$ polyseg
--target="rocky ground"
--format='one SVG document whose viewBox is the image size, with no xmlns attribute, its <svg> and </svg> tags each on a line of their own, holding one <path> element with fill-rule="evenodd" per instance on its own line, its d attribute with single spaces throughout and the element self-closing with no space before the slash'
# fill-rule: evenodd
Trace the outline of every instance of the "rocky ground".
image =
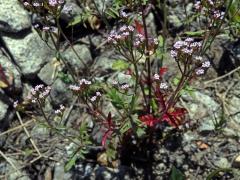
<svg viewBox="0 0 240 180">
<path fill-rule="evenodd" d="M 22 119 L 16 116 L 13 106 L 13 101 L 24 99 L 31 87 L 41 83 L 52 86 L 51 98 L 46 109 L 50 110 L 62 103 L 72 105 L 72 95 L 67 89 L 68 84 L 64 78 L 64 65 L 55 60 L 55 54 L 39 36 L 33 25 L 38 19 L 22 8 L 17 0 L 0 0 L 0 64 L 5 71 L 9 84 L 0 89 L 0 179 L 20 180 L 37 179 L 53 180 L 70 179 L 168 179 L 172 173 L 172 180 L 181 179 L 181 173 L 190 180 L 213 179 L 240 179 L 240 130 L 240 67 L 240 39 L 232 39 L 224 35 L 218 36 L 208 54 L 213 64 L 212 68 L 208 71 L 206 76 L 197 82 L 193 83 L 193 92 L 183 95 L 179 104 L 187 109 L 189 113 L 189 122 L 178 132 L 174 132 L 169 136 L 160 139 L 156 138 L 155 144 L 148 144 L 151 150 L 139 149 L 130 146 L 128 150 L 123 150 L 122 158 L 108 165 L 105 155 L 97 148 L 93 148 L 87 157 L 85 161 L 78 161 L 74 167 L 68 172 L 64 172 L 64 166 L 71 153 L 71 143 L 61 137 L 51 134 L 49 130 L 37 123 L 36 119 L 43 119 L 37 112 L 29 112 Z M 80 25 L 75 30 L 74 47 L 91 69 L 90 76 L 105 80 L 121 76 L 112 70 L 112 63 L 116 60 L 113 56 L 113 50 L 105 46 L 106 42 L 102 29 L 94 30 Z M 68 45 L 63 40 L 61 49 L 68 63 L 79 71 L 79 76 L 85 76 L 84 66 L 79 60 Z M 169 6 L 171 10 L 168 17 L 173 30 L 181 31 L 182 26 L 183 10 L 173 2 L 169 2 L 175 5 Z M 61 16 L 62 25 L 66 24 L 74 17 L 82 13 L 82 7 L 74 0 L 67 0 L 66 7 L 73 7 L 72 12 L 63 12 Z M 89 118 L 83 111 L 79 112 L 74 109 L 66 125 L 76 127 L 82 118 Z M 150 14 L 148 18 L 148 24 L 153 34 L 157 34 L 159 27 L 154 21 L 154 14 Z M 172 71 L 177 70 L 173 60 L 167 55 L 168 60 L 163 62 Z M 193 3 L 188 3 L 187 10 L 191 10 Z M 213 172 L 220 175 L 214 178 L 210 177 Z"/>
</svg>

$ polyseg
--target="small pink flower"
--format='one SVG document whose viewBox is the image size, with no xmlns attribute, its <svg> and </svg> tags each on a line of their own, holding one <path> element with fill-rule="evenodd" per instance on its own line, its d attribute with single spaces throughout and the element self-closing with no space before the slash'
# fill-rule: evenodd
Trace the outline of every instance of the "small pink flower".
<svg viewBox="0 0 240 180">
<path fill-rule="evenodd" d="M 121 34 L 126 37 L 127 36 L 129 36 L 129 32 L 125 32 Z"/>
<path fill-rule="evenodd" d="M 193 53 L 193 50 L 188 48 L 183 48 L 182 51 L 183 52 L 190 55 Z"/>
<path fill-rule="evenodd" d="M 142 43 L 139 41 L 135 41 L 134 44 L 135 47 L 137 47 Z"/>
<path fill-rule="evenodd" d="M 165 83 L 161 83 L 160 85 L 160 89 L 167 89 L 168 87 L 169 86 Z"/>
<path fill-rule="evenodd" d="M 120 16 L 124 18 L 127 18 L 128 17 L 127 13 L 122 10 L 120 12 Z"/>
<path fill-rule="evenodd" d="M 206 61 L 202 63 L 202 67 L 207 68 L 209 68 L 211 64 L 210 61 Z"/>
<path fill-rule="evenodd" d="M 203 59 L 202 56 L 195 56 L 194 59 L 201 61 Z"/>
<path fill-rule="evenodd" d="M 18 105 L 18 100 L 16 102 L 15 100 L 13 106 L 15 109 Z"/>
<path fill-rule="evenodd" d="M 155 80 L 159 80 L 160 78 L 161 77 L 157 74 L 154 74 L 154 78 Z"/>
<path fill-rule="evenodd" d="M 89 99 L 93 102 L 96 101 L 97 97 L 98 96 L 94 96 Z"/>
<path fill-rule="evenodd" d="M 54 6 L 58 5 L 58 4 L 57 0 L 49 0 L 49 2 L 48 2 L 50 6 Z"/>
<path fill-rule="evenodd" d="M 121 32 L 122 30 L 122 32 L 127 30 L 127 26 L 125 25 L 121 27 L 120 30 Z"/>
<path fill-rule="evenodd" d="M 63 0 L 58 0 L 59 5 L 60 4 L 64 4 L 65 1 Z"/>
<path fill-rule="evenodd" d="M 35 7 L 39 7 L 40 5 L 40 3 L 36 2 L 34 2 L 33 5 Z"/>
<path fill-rule="evenodd" d="M 200 75 L 204 74 L 204 69 L 200 69 L 202 68 L 196 70 L 196 75 Z"/>
<path fill-rule="evenodd" d="M 202 2 L 198 1 L 194 4 L 195 9 L 200 10 L 201 8 L 201 3 Z"/>
<path fill-rule="evenodd" d="M 45 26 L 44 25 L 43 30 L 46 31 L 50 30 L 50 27 L 49 26 Z"/>
<path fill-rule="evenodd" d="M 59 109 L 58 109 L 53 112 L 57 115 L 61 114 L 61 110 Z"/>
<path fill-rule="evenodd" d="M 125 90 L 129 88 L 129 85 L 127 84 L 125 84 L 120 87 L 122 90 Z"/>
<path fill-rule="evenodd" d="M 176 56 L 177 58 L 177 52 L 175 50 L 171 50 L 170 53 L 171 57 L 175 58 Z"/>
<path fill-rule="evenodd" d="M 27 2 L 22 3 L 25 5 L 23 6 L 27 6 L 31 5 Z"/>
<path fill-rule="evenodd" d="M 134 31 L 134 27 L 130 25 L 129 24 L 128 29 L 129 31 L 133 32 Z"/>
<path fill-rule="evenodd" d="M 97 94 L 95 95 L 100 97 L 101 95 L 102 94 L 98 91 L 95 93 Z"/>
<path fill-rule="evenodd" d="M 81 89 L 80 86 L 74 85 L 70 85 L 69 88 L 70 89 L 74 91 L 79 91 Z"/>
<path fill-rule="evenodd" d="M 40 27 L 39 24 L 37 24 L 33 26 L 35 27 L 33 28 L 39 28 Z"/>
<path fill-rule="evenodd" d="M 186 37 L 185 42 L 193 42 L 195 40 L 192 38 L 187 38 Z"/>
<path fill-rule="evenodd" d="M 177 41 L 174 45 L 173 47 L 177 49 L 180 49 L 184 44 L 184 42 L 182 41 Z"/>
<path fill-rule="evenodd" d="M 207 0 L 207 1 L 210 5 L 214 5 L 213 1 L 211 0 Z"/>
<path fill-rule="evenodd" d="M 65 108 L 65 106 L 61 104 L 60 106 L 60 110 L 64 110 Z"/>
</svg>

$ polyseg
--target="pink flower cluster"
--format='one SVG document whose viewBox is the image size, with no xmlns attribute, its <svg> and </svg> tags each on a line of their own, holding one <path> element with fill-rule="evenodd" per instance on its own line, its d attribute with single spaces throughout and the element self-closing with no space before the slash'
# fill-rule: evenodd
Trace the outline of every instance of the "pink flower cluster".
<svg viewBox="0 0 240 180">
<path fill-rule="evenodd" d="M 71 90 L 74 92 L 77 92 L 75 93 L 79 92 L 89 85 L 91 85 L 91 81 L 89 81 L 83 78 L 84 79 L 79 80 L 79 84 L 77 85 L 70 85 L 69 88 Z"/>
<path fill-rule="evenodd" d="M 194 42 L 194 39 L 192 38 L 188 38 L 183 41 L 178 41 L 172 46 L 174 47 L 171 51 L 170 53 L 173 58 L 177 59 L 183 55 L 187 56 L 191 56 L 195 53 L 199 51 L 202 45 L 202 43 L 200 42 Z"/>
<path fill-rule="evenodd" d="M 92 96 L 90 99 L 91 102 L 93 102 L 97 100 L 97 98 L 101 97 L 103 95 L 98 91 L 97 91 L 95 96 Z"/>
<path fill-rule="evenodd" d="M 200 75 L 204 74 L 206 69 L 210 67 L 211 64 L 210 61 L 203 61 L 203 57 L 196 54 L 199 54 L 202 44 L 201 42 L 194 42 L 194 39 L 192 38 L 187 38 L 183 41 L 177 41 L 173 46 L 173 48 L 170 53 L 173 58 L 178 61 L 180 60 L 184 60 L 188 58 L 190 58 L 195 61 L 189 61 L 189 63 L 195 64 L 197 68 L 196 69 L 195 71 L 196 75 Z"/>
<path fill-rule="evenodd" d="M 128 15 L 124 10 L 123 8 L 122 11 L 121 9 L 119 15 L 123 18 L 128 18 L 129 17 L 129 13 Z"/>
<path fill-rule="evenodd" d="M 206 69 L 210 67 L 211 65 L 210 61 L 205 61 L 201 63 L 201 67 L 198 67 L 195 72 L 197 76 L 198 75 L 203 75 L 205 73 Z"/>
<path fill-rule="evenodd" d="M 111 31 L 110 34 L 107 39 L 110 44 L 119 45 L 124 45 L 125 42 L 127 46 L 129 46 L 129 42 L 131 43 L 133 47 L 138 48 L 138 50 L 144 50 L 146 40 L 143 31 L 142 33 L 143 29 L 140 31 L 141 30 L 136 30 L 135 27 L 134 27 L 130 25 L 124 25 L 118 29 L 120 30 L 118 31 Z M 149 37 L 148 39 L 149 49 L 150 47 L 149 51 L 155 51 L 156 48 L 158 44 L 158 39 L 156 38 Z"/>
<path fill-rule="evenodd" d="M 119 89 L 126 90 L 131 86 L 129 84 L 125 83 L 119 87 L 121 88 Z"/>
<path fill-rule="evenodd" d="M 43 100 L 50 94 L 51 88 L 50 86 L 46 86 L 46 88 L 43 84 L 39 84 L 41 85 L 38 85 L 31 89 L 29 95 L 28 93 L 27 99 L 33 103 L 36 103 L 38 99 L 39 100 Z"/>
<path fill-rule="evenodd" d="M 167 83 L 163 82 L 161 82 L 160 85 L 160 89 L 166 90 L 167 88 L 168 90 L 168 86 Z M 158 74 L 154 74 L 153 78 L 154 80 L 159 82 L 160 81 L 161 81 L 160 75 Z"/>
<path fill-rule="evenodd" d="M 43 2 L 35 2 L 37 1 L 30 3 L 26 1 L 22 3 L 24 4 L 23 5 L 26 7 L 31 6 L 35 7 L 39 7 L 43 6 Z M 63 0 L 48 0 L 48 4 L 51 6 L 56 6 L 64 4 L 66 2 Z"/>
<path fill-rule="evenodd" d="M 221 11 L 217 8 L 217 1 L 215 2 L 211 0 L 207 0 L 205 1 L 197 1 L 194 5 L 195 9 L 200 12 L 201 11 L 203 10 L 203 13 L 206 15 L 210 15 L 210 19 L 220 20 L 224 18 L 225 13 Z"/>
<path fill-rule="evenodd" d="M 59 108 L 60 109 L 58 109 L 53 112 L 57 115 L 63 115 L 64 109 L 65 111 L 65 106 L 61 104 Z"/>
<path fill-rule="evenodd" d="M 64 0 L 49 0 L 49 2 L 48 2 L 50 6 L 55 6 L 60 5 L 64 3 Z"/>
<path fill-rule="evenodd" d="M 134 27 L 130 25 L 129 26 L 125 25 L 123 25 L 119 30 L 119 32 L 112 30 L 110 33 L 110 34 L 107 39 L 109 43 L 117 44 L 117 42 L 124 40 L 134 31 Z"/>
<path fill-rule="evenodd" d="M 223 19 L 223 18 L 225 14 L 225 13 L 218 10 L 215 10 L 213 13 L 213 17 L 216 19 Z"/>
<path fill-rule="evenodd" d="M 19 101 L 17 100 L 15 101 L 14 102 L 13 107 L 16 108 L 17 108 L 17 107 L 19 103 Z"/>
</svg>

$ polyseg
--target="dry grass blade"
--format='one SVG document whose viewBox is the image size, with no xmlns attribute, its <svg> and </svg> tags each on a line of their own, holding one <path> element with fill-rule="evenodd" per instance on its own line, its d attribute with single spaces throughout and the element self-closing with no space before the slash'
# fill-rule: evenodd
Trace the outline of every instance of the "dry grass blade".
<svg viewBox="0 0 240 180">
<path fill-rule="evenodd" d="M 16 127 L 15 127 L 3 132 L 4 133 L 0 133 L 0 137 L 7 134 L 15 131 L 24 127 L 28 126 L 33 122 L 36 120 L 31 120 L 27 122 L 22 124 L 23 125 L 20 125 Z"/>
<path fill-rule="evenodd" d="M 33 140 L 30 135 L 23 123 L 20 115 L 19 112 L 16 112 L 18 119 L 20 123 L 23 127 L 24 130 L 26 134 L 30 140 L 30 141 L 34 148 L 37 152 L 39 156 L 30 162 L 32 163 L 37 160 L 41 158 L 42 156 L 34 141 Z"/>
<path fill-rule="evenodd" d="M 224 75 L 216 78 L 214 79 L 208 80 L 210 81 L 205 81 L 204 84 L 206 85 L 215 81 L 221 80 L 222 79 L 228 76 L 229 76 L 234 73 L 238 71 L 239 69 L 240 71 L 240 66 L 236 68 Z"/>
<path fill-rule="evenodd" d="M 0 155 L 11 165 L 16 172 L 20 175 L 21 173 L 19 170 L 10 159 L 6 156 L 5 155 L 0 149 Z"/>
</svg>

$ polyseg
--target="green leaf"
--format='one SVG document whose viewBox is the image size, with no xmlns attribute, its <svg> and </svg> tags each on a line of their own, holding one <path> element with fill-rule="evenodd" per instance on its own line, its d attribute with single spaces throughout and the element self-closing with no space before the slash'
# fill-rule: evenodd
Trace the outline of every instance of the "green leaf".
<svg viewBox="0 0 240 180">
<path fill-rule="evenodd" d="M 192 36 L 202 36 L 205 32 L 205 30 L 201 30 L 197 31 L 188 31 L 184 33 L 185 35 Z"/>
<path fill-rule="evenodd" d="M 81 23 L 86 21 L 87 20 L 89 16 L 91 16 L 90 12 L 85 12 L 84 14 L 78 15 L 73 18 L 68 24 L 67 28 Z"/>
<path fill-rule="evenodd" d="M 68 74 L 62 72 L 58 72 L 57 77 L 61 79 L 64 83 L 69 84 L 74 82 L 71 76 Z"/>
<path fill-rule="evenodd" d="M 240 1 L 238 0 L 233 0 L 231 6 L 229 8 L 229 15 L 232 19 L 233 22 L 240 23 L 240 10 L 239 12 L 240 6 Z"/>
<path fill-rule="evenodd" d="M 118 17 L 118 11 L 117 10 L 113 8 L 109 8 L 107 12 L 106 13 L 106 14 L 115 19 L 116 18 Z"/>
<path fill-rule="evenodd" d="M 113 71 L 114 70 L 118 70 L 121 71 L 122 70 L 126 70 L 129 66 L 129 65 L 126 61 L 122 60 L 118 60 L 114 62 L 112 66 Z"/>
<path fill-rule="evenodd" d="M 27 157 L 33 153 L 33 150 L 28 148 L 24 150 L 24 155 Z"/>
<path fill-rule="evenodd" d="M 140 138 L 141 137 L 145 134 L 145 132 L 143 128 L 139 127 L 137 128 L 137 132 L 136 132 L 138 137 Z"/>
<path fill-rule="evenodd" d="M 73 155 L 64 167 L 64 169 L 65 171 L 69 171 L 75 164 L 78 156 L 77 153 Z"/>
<path fill-rule="evenodd" d="M 124 109 L 125 105 L 125 103 L 123 95 L 120 94 L 117 90 L 113 88 L 114 89 L 109 89 L 111 90 L 107 92 L 107 96 L 111 99 L 112 104 L 117 108 L 120 109 Z"/>
<path fill-rule="evenodd" d="M 162 35 L 161 34 L 158 38 L 159 44 L 160 47 L 164 47 L 164 39 Z"/>
<path fill-rule="evenodd" d="M 173 79 L 173 83 L 176 87 L 180 81 L 180 79 L 176 77 Z"/>
<path fill-rule="evenodd" d="M 116 157 L 117 151 L 114 149 L 110 147 L 111 148 L 107 148 L 106 153 L 107 157 L 110 159 L 115 159 Z"/>
<path fill-rule="evenodd" d="M 171 171 L 170 180 L 184 180 L 185 178 L 183 173 L 174 166 L 173 166 Z"/>
<path fill-rule="evenodd" d="M 80 136 L 84 135 L 87 131 L 87 123 L 84 121 L 82 121 L 80 127 L 79 128 L 79 132 Z"/>
<path fill-rule="evenodd" d="M 155 100 L 156 99 L 152 99 L 151 102 L 151 106 L 154 112 L 156 112 L 158 110 L 158 106 Z"/>
<path fill-rule="evenodd" d="M 131 124 L 128 120 L 122 127 L 120 130 L 120 133 L 123 134 L 128 131 L 131 127 Z"/>
<path fill-rule="evenodd" d="M 74 19 L 72 19 L 69 23 L 67 27 L 72 26 L 73 26 L 82 22 L 82 20 L 83 20 L 81 15 L 77 15 L 79 16 L 74 17 Z"/>
</svg>

